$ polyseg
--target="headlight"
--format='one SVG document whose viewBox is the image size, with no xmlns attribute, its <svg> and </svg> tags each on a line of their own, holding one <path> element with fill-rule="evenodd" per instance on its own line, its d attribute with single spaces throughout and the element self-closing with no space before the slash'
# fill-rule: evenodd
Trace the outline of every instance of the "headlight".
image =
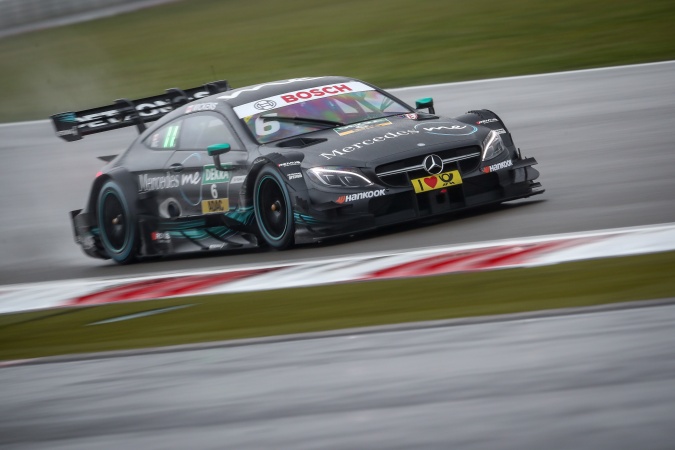
<svg viewBox="0 0 675 450">
<path fill-rule="evenodd" d="M 315 167 L 307 170 L 307 173 L 311 180 L 319 184 L 332 187 L 346 187 L 361 188 L 374 184 L 364 176 L 358 169 L 354 168 L 328 167 Z"/>
<path fill-rule="evenodd" d="M 493 130 L 492 130 L 486 137 L 483 143 L 482 161 L 490 160 L 496 157 L 506 151 L 506 148 L 501 138 L 500 134 Z"/>
</svg>

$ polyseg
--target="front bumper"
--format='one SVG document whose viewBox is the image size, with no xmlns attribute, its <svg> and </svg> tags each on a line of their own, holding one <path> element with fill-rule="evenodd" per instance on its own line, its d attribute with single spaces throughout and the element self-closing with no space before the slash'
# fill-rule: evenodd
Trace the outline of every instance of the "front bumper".
<svg viewBox="0 0 675 450">
<path fill-rule="evenodd" d="M 296 243 L 307 243 L 338 236 L 358 233 L 384 226 L 402 223 L 455 212 L 486 205 L 524 198 L 543 193 L 544 189 L 536 180 L 540 174 L 533 166 L 538 162 L 533 158 L 525 158 L 511 161 L 503 168 L 487 173 L 480 169 L 461 175 L 462 180 L 461 184 L 421 193 L 416 193 L 410 181 L 420 174 L 403 174 L 408 180 L 398 177 L 397 186 L 382 184 L 373 188 L 373 193 L 383 189 L 384 195 L 374 196 L 346 203 L 338 203 L 342 195 L 335 193 L 328 195 L 324 192 L 309 192 L 311 206 L 303 210 L 296 207 L 295 217 L 296 233 Z M 405 183 L 408 187 L 400 187 Z"/>
</svg>

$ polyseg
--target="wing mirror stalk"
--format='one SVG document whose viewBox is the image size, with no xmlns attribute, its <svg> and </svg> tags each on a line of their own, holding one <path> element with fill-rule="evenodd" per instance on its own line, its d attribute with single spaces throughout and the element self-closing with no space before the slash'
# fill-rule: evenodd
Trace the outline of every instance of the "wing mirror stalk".
<svg viewBox="0 0 675 450">
<path fill-rule="evenodd" d="M 433 102 L 433 98 L 429 97 L 425 98 L 423 98 L 416 100 L 416 109 L 418 110 L 422 109 L 427 108 L 428 112 L 435 115 L 435 111 Z"/>
<path fill-rule="evenodd" d="M 221 163 L 220 156 L 230 151 L 231 149 L 230 145 L 226 143 L 221 144 L 215 144 L 207 147 L 207 154 L 213 158 L 214 164 L 217 170 L 224 171 L 230 171 L 235 169 L 232 167 L 224 167 Z"/>
</svg>

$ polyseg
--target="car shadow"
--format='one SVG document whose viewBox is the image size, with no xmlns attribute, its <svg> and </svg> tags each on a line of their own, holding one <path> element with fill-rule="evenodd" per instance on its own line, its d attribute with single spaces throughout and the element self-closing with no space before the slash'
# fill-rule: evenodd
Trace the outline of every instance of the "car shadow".
<svg viewBox="0 0 675 450">
<path fill-rule="evenodd" d="M 508 203 L 485 205 L 457 212 L 451 212 L 437 216 L 420 219 L 404 223 L 386 226 L 373 230 L 347 236 L 336 237 L 323 240 L 315 244 L 307 244 L 310 245 L 320 245 L 324 247 L 328 247 L 337 246 L 345 243 L 345 237 L 351 242 L 366 241 L 370 239 L 418 230 L 423 230 L 441 224 L 446 224 L 461 221 L 470 218 L 478 217 L 502 211 L 507 211 L 525 208 L 545 202 L 547 199 L 535 199 L 529 200 L 525 199 Z"/>
<path fill-rule="evenodd" d="M 508 203 L 485 205 L 457 212 L 452 212 L 432 217 L 412 221 L 400 224 L 384 226 L 373 230 L 323 239 L 313 243 L 297 245 L 289 251 L 317 248 L 331 248 L 350 243 L 366 242 L 369 240 L 429 228 L 441 224 L 446 224 L 495 213 L 531 207 L 546 201 L 545 199 L 530 200 L 524 199 Z M 187 253 L 144 258 L 133 265 L 143 264 L 144 268 L 161 271 L 169 264 L 171 269 L 177 269 L 175 262 L 201 261 L 202 263 L 191 265 L 190 269 L 208 269 L 211 265 L 212 258 L 245 256 L 274 253 L 279 251 L 268 247 L 198 251 Z M 123 272 L 128 272 L 123 266 L 105 263 L 97 269 L 110 268 L 114 273 L 116 268 Z M 240 262 L 233 261 L 233 265 Z M 147 265 L 143 263 L 156 263 Z M 219 260 L 218 265 L 222 264 Z"/>
</svg>

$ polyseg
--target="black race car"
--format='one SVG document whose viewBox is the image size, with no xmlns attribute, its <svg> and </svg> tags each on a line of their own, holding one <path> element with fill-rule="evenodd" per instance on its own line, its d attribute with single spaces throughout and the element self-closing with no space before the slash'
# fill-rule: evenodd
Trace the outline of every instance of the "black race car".
<svg viewBox="0 0 675 450">
<path fill-rule="evenodd" d="M 455 118 L 436 116 L 431 98 L 418 99 L 415 109 L 381 89 L 360 80 L 335 76 L 291 79 L 232 89 L 225 80 L 186 90 L 171 88 L 163 94 L 137 100 L 118 100 L 112 105 L 51 116 L 58 136 L 71 142 L 89 134 L 135 125 L 141 133 L 127 150 L 111 158 L 95 179 L 85 208 L 71 212 L 76 241 L 88 255 L 127 263 L 137 258 L 201 250 L 216 250 L 265 245 L 281 250 L 297 243 L 306 243 L 488 204 L 523 198 L 544 192 L 537 180 L 536 159 L 522 157 L 502 119 L 489 110 L 475 110 Z"/>
</svg>

